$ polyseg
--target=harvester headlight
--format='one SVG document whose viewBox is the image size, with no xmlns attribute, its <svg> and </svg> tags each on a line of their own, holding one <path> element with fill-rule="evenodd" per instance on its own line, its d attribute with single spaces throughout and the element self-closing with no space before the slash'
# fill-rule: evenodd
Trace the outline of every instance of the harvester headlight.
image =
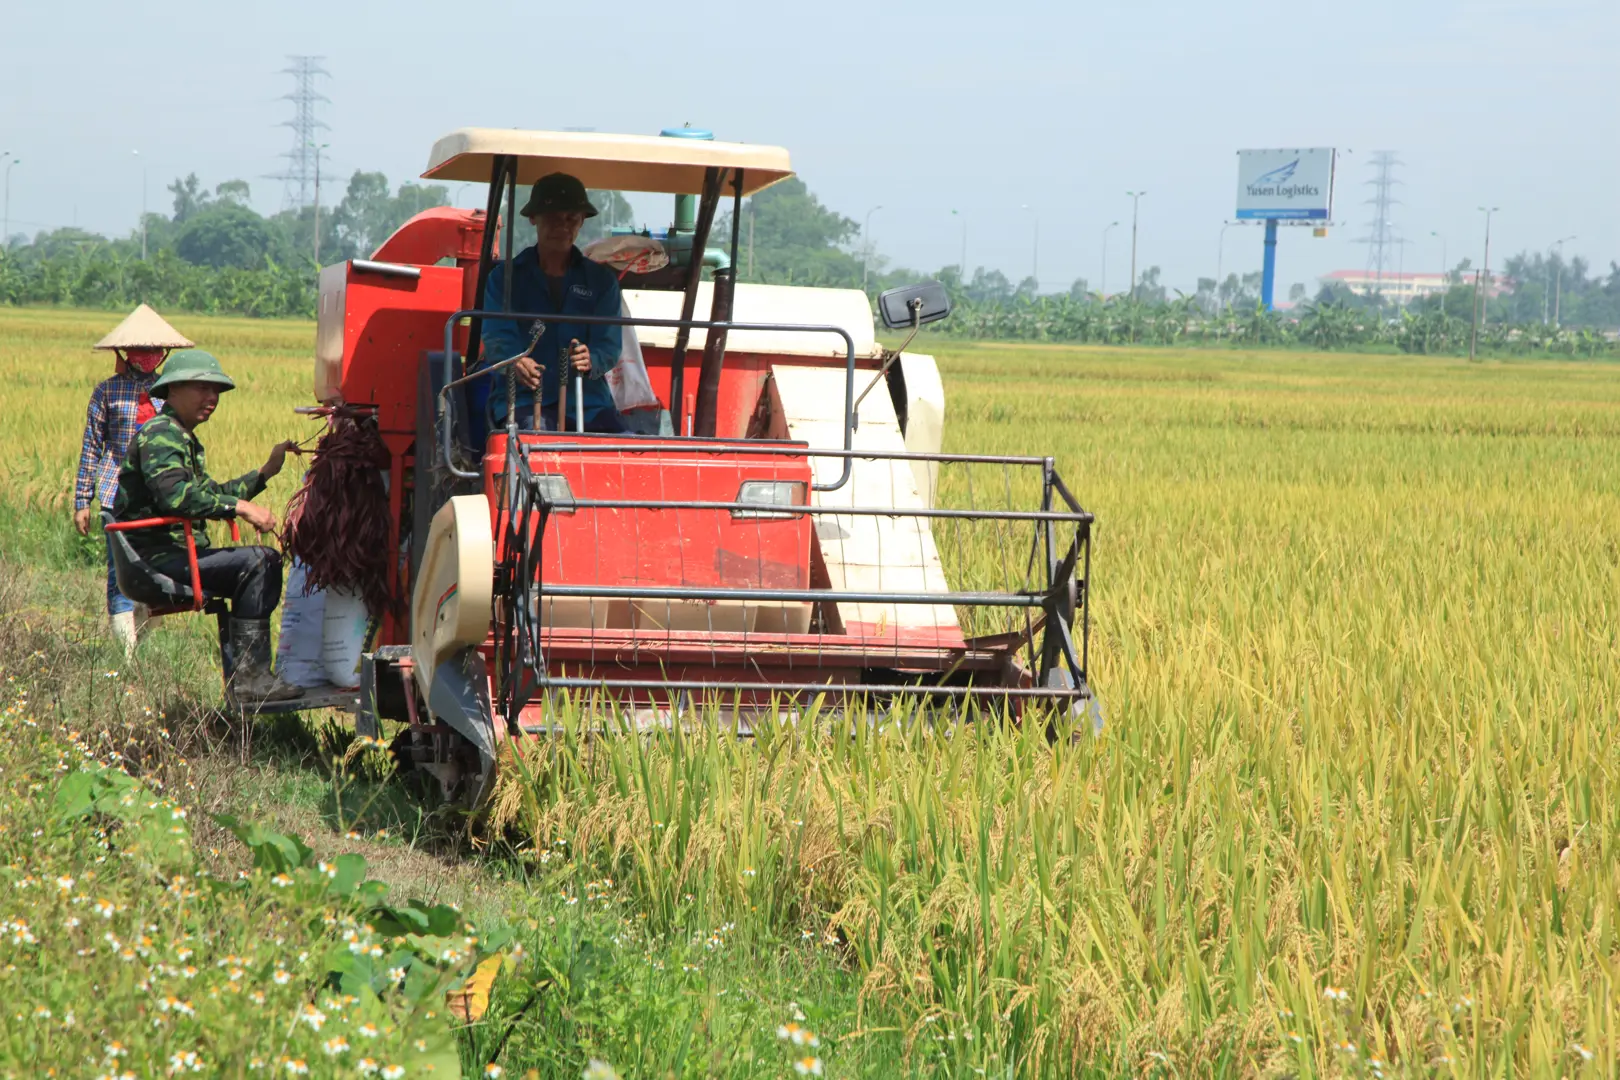
<svg viewBox="0 0 1620 1080">
<path fill-rule="evenodd" d="M 806 485 L 801 481 L 771 481 L 754 480 L 742 482 L 735 501 L 765 507 L 791 507 L 804 505 Z M 732 518 L 792 518 L 793 514 L 767 510 L 733 509 Z"/>
<path fill-rule="evenodd" d="M 536 494 L 545 502 L 551 504 L 551 512 L 556 513 L 571 514 L 575 513 L 574 498 L 566 477 L 555 474 L 538 474 L 533 477 Z"/>
</svg>

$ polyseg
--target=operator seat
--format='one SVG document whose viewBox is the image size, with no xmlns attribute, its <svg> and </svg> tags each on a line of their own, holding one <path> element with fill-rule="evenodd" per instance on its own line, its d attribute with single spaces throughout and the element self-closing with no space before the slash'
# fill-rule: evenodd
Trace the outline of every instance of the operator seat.
<svg viewBox="0 0 1620 1080">
<path fill-rule="evenodd" d="M 123 595 L 132 601 L 146 605 L 154 614 L 197 609 L 196 598 L 188 581 L 182 581 L 160 571 L 138 553 L 123 531 L 106 531 L 118 588 Z M 223 601 L 205 597 L 204 610 L 211 610 L 214 605 L 223 605 Z M 104 526 L 115 523 L 110 511 L 103 510 L 101 515 Z"/>
</svg>

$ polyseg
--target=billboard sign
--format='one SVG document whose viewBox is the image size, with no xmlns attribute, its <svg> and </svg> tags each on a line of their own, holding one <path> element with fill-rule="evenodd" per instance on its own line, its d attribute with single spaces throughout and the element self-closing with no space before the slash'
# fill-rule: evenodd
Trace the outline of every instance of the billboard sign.
<svg viewBox="0 0 1620 1080">
<path fill-rule="evenodd" d="M 1331 148 L 1240 150 L 1236 208 L 1238 220 L 1290 220 L 1304 222 L 1325 222 L 1331 218 L 1336 151 Z"/>
</svg>

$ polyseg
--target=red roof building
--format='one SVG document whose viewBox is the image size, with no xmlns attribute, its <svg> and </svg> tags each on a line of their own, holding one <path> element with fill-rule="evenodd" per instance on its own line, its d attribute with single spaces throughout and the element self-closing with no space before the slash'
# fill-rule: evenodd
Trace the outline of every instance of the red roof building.
<svg viewBox="0 0 1620 1080">
<path fill-rule="evenodd" d="M 1359 270 L 1336 270 L 1317 279 L 1324 286 L 1335 284 L 1342 285 L 1358 296 L 1380 295 L 1401 305 L 1423 297 L 1446 291 L 1451 283 L 1444 272 L 1393 273 Z M 1486 289 L 1486 295 L 1497 296 L 1513 291 L 1513 281 L 1494 272 Z M 1456 284 L 1469 285 L 1473 283 L 1475 273 L 1468 271 L 1457 275 Z"/>
</svg>

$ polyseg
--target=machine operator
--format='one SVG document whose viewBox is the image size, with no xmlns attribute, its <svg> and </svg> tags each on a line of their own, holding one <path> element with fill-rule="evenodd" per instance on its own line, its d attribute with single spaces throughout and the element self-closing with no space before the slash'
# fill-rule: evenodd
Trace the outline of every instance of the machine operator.
<svg viewBox="0 0 1620 1080">
<path fill-rule="evenodd" d="M 586 218 L 598 215 L 579 179 L 559 171 L 537 180 L 521 213 L 536 229 L 537 243 L 513 256 L 510 268 L 503 262 L 491 268 L 482 302 L 486 309 L 562 316 L 561 321 L 548 321 L 530 355 L 514 365 L 518 386 L 516 400 L 520 427 L 557 430 L 562 379 L 582 375 L 584 428 L 589 432 L 618 433 L 626 430 L 605 377 L 620 362 L 622 337 L 620 326 L 568 323 L 568 315 L 619 316 L 620 286 L 612 270 L 585 257 L 575 243 Z M 484 355 L 488 363 L 503 361 L 528 349 L 533 331 L 532 320 L 489 319 L 483 331 Z M 506 423 L 505 383 L 498 374 L 488 387 L 491 430 Z M 563 429 L 574 427 L 575 404 L 567 403 Z M 506 306 L 507 272 L 512 274 L 510 307 Z M 537 393 L 540 406 L 540 423 L 533 419 Z"/>
<path fill-rule="evenodd" d="M 278 443 L 260 468 L 223 484 L 208 477 L 204 450 L 194 430 L 211 417 L 222 393 L 236 387 L 214 356 L 200 349 L 187 349 L 174 353 L 150 391 L 165 398 L 162 410 L 138 430 L 119 470 L 113 518 L 122 522 L 173 516 L 192 519 L 200 579 L 205 595 L 230 599 L 229 639 L 234 659 L 233 691 L 240 700 L 287 701 L 303 693 L 271 672 L 270 616 L 280 599 L 282 587 L 281 554 L 268 546 L 240 546 L 211 551 L 204 520 L 241 518 L 263 534 L 276 529 L 274 513 L 250 501 L 279 473 L 293 441 Z M 189 580 L 189 565 L 181 525 L 130 530 L 125 533 L 136 553 L 156 570 L 177 580 Z"/>
</svg>

